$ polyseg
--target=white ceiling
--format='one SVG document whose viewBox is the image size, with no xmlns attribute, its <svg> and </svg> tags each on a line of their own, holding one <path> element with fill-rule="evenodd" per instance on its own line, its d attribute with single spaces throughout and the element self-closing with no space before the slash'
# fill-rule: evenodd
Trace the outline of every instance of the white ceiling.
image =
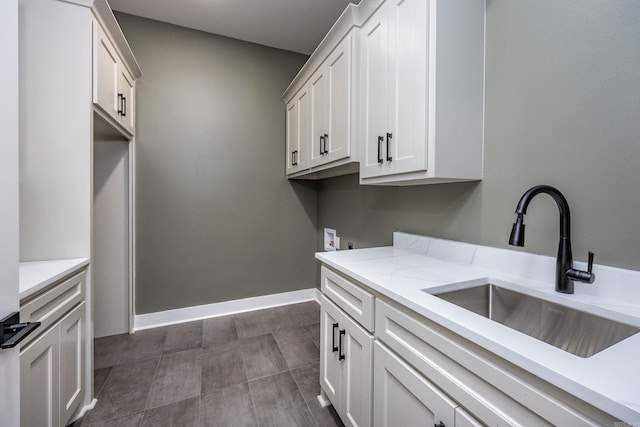
<svg viewBox="0 0 640 427">
<path fill-rule="evenodd" d="M 140 0 L 107 0 L 113 10 L 238 39 L 310 55 L 349 3 L 357 3 L 357 0 Z"/>
</svg>

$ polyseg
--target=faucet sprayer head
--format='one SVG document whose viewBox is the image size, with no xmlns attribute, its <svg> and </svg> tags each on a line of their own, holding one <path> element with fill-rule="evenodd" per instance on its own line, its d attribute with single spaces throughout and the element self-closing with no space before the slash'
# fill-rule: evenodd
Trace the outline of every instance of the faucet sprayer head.
<svg viewBox="0 0 640 427">
<path fill-rule="evenodd" d="M 520 246 L 520 247 L 524 246 L 525 234 L 525 225 L 523 222 L 523 213 L 517 213 L 517 217 L 516 221 L 513 225 L 509 240 L 509 245 L 514 246 Z"/>
</svg>

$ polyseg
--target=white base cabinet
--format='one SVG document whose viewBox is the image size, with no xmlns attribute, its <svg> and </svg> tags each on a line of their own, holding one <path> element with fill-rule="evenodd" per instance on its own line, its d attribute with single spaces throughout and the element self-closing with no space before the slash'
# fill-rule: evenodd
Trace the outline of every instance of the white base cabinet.
<svg viewBox="0 0 640 427">
<path fill-rule="evenodd" d="M 86 348 L 85 340 L 86 318 L 85 303 L 82 303 L 62 319 L 58 327 L 59 331 L 59 362 L 60 370 L 59 391 L 60 417 L 61 425 L 65 425 L 69 421 L 80 405 L 84 396 L 84 373 L 83 364 Z"/>
<path fill-rule="evenodd" d="M 374 346 L 374 409 L 374 425 L 382 427 L 394 427 L 400 425 L 408 427 L 415 426 L 431 425 L 441 427 L 453 426 L 457 404 L 398 357 L 378 342 Z"/>
<path fill-rule="evenodd" d="M 83 363 L 86 345 L 84 336 L 85 330 L 85 303 L 83 302 L 22 350 L 20 355 L 21 401 L 21 425 L 27 427 L 34 426 L 53 427 L 66 425 L 80 405 L 84 396 L 84 376 Z"/>
<path fill-rule="evenodd" d="M 356 323 L 323 295 L 321 299 L 321 362 L 320 366 L 321 380 L 321 386 L 346 426 L 371 426 L 372 358 L 373 336 Z"/>
<path fill-rule="evenodd" d="M 59 356 L 59 329 L 55 327 L 40 336 L 20 354 L 20 375 L 21 413 L 20 417 L 22 426 L 33 426 L 52 427 L 60 425 L 60 397 L 58 388 L 60 375 Z"/>
<path fill-rule="evenodd" d="M 53 427 L 66 425 L 79 410 L 86 396 L 87 372 L 86 358 L 87 354 L 87 307 L 85 299 L 86 271 L 80 272 L 51 285 L 48 289 L 23 301 L 20 310 L 22 322 L 40 322 L 41 326 L 37 329 L 21 343 L 20 357 L 21 405 L 21 425 L 26 427 L 39 426 Z"/>
<path fill-rule="evenodd" d="M 613 425 L 619 422 L 609 415 L 517 366 L 470 342 L 425 317 L 379 295 L 348 277 L 321 266 L 321 326 L 320 377 L 321 389 L 337 411 L 346 426 L 407 427 L 417 426 L 454 427 L 503 426 L 592 426 Z"/>
</svg>

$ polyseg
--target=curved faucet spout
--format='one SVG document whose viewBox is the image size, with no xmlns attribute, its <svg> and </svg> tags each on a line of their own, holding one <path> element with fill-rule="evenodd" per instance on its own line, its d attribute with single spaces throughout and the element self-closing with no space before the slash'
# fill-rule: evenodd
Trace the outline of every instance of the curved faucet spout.
<svg viewBox="0 0 640 427">
<path fill-rule="evenodd" d="M 517 216 L 516 222 L 513 225 L 509 240 L 509 244 L 515 246 L 524 246 L 525 229 L 524 218 L 529 204 L 533 198 L 539 194 L 544 193 L 550 195 L 555 201 L 558 207 L 560 215 L 560 235 L 556 267 L 556 291 L 570 294 L 574 292 L 573 280 L 577 280 L 592 283 L 595 277 L 591 271 L 591 267 L 593 258 L 590 252 L 589 271 L 582 271 L 573 269 L 573 262 L 570 238 L 570 211 L 568 203 L 566 199 L 560 191 L 553 187 L 548 185 L 539 185 L 533 187 L 526 191 L 519 201 L 515 212 Z"/>
<path fill-rule="evenodd" d="M 566 199 L 561 192 L 554 187 L 547 185 L 539 185 L 531 188 L 523 195 L 518 203 L 515 213 L 516 213 L 520 219 L 520 215 L 525 215 L 529 204 L 534 197 L 541 193 L 544 193 L 550 195 L 556 203 L 560 212 L 560 238 L 570 238 L 570 211 L 568 203 Z"/>
</svg>

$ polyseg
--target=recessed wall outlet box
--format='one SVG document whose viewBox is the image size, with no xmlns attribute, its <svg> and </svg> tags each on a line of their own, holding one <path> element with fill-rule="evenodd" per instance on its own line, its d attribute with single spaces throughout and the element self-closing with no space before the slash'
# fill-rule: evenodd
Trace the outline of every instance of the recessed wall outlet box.
<svg viewBox="0 0 640 427">
<path fill-rule="evenodd" d="M 324 247 L 325 251 L 336 251 L 339 246 L 339 239 L 336 234 L 336 230 L 327 228 L 324 228 Z"/>
</svg>

